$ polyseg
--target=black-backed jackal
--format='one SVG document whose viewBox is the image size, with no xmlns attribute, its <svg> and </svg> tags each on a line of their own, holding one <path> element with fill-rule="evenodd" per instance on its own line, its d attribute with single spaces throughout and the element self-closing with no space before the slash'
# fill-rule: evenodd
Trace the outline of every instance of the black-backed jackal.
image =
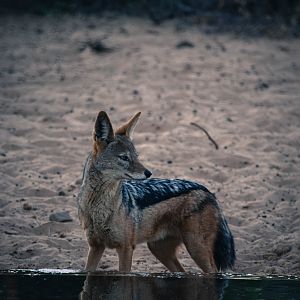
<svg viewBox="0 0 300 300">
<path fill-rule="evenodd" d="M 141 164 L 132 141 L 132 135 L 140 115 L 139 112 L 127 123 L 114 132 L 106 112 L 100 111 L 96 120 L 93 135 L 93 148 L 86 161 L 83 174 L 83 180 L 78 198 L 78 210 L 81 223 L 86 233 L 89 249 L 86 265 L 86 270 L 92 271 L 96 269 L 105 248 L 115 248 L 119 257 L 119 270 L 126 272 L 131 270 L 133 250 L 138 243 L 146 242 L 150 250 L 161 263 L 165 265 L 171 272 L 180 272 L 184 270 L 177 258 L 177 249 L 183 243 L 192 258 L 204 273 L 212 273 L 228 269 L 234 265 L 235 257 L 234 241 L 232 235 L 215 196 L 204 186 L 195 182 L 178 179 L 147 179 L 153 174 Z"/>
</svg>

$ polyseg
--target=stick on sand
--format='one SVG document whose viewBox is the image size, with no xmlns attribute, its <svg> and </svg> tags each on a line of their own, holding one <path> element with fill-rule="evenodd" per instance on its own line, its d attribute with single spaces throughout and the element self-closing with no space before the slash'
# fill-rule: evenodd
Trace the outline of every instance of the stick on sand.
<svg viewBox="0 0 300 300">
<path fill-rule="evenodd" d="M 219 149 L 219 147 L 215 140 L 211 137 L 207 130 L 201 126 L 193 122 L 190 123 L 190 124 L 198 128 L 204 132 L 206 134 L 208 138 L 214 145 L 217 150 Z"/>
</svg>

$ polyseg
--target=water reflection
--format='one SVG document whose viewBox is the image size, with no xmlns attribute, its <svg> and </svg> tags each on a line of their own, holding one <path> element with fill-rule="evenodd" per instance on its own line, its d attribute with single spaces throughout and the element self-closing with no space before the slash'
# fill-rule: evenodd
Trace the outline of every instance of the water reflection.
<svg viewBox="0 0 300 300">
<path fill-rule="evenodd" d="M 120 299 L 124 300 L 141 299 L 145 300 L 158 299 L 174 299 L 203 300 L 209 299 L 216 300 L 223 299 L 224 290 L 227 285 L 227 280 L 205 277 L 179 278 L 166 277 L 168 278 L 125 276 L 108 276 L 110 277 L 97 276 L 97 274 L 91 274 L 86 277 L 80 297 L 81 300 L 94 299 L 116 300 Z"/>
<path fill-rule="evenodd" d="M 168 273 L 162 274 L 136 273 L 124 274 L 116 272 L 100 272 L 89 274 L 74 270 L 38 270 L 0 270 L 0 299 L 11 300 L 48 300 L 99 299 L 125 300 L 130 299 L 140 300 L 157 299 L 186 299 L 190 300 L 197 299 L 248 300 L 259 299 L 264 300 L 283 299 L 296 300 L 300 299 L 300 278 L 296 276 L 268 276 L 262 277 L 245 274 L 225 274 L 208 277 L 200 274 L 182 273 Z"/>
</svg>

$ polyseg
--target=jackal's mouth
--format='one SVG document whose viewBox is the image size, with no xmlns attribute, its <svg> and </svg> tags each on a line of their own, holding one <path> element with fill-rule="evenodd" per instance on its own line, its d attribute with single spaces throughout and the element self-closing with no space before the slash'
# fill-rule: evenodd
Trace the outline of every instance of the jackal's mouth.
<svg viewBox="0 0 300 300">
<path fill-rule="evenodd" d="M 142 177 L 144 178 L 138 177 L 139 178 L 134 177 L 127 173 L 124 174 L 124 175 L 131 179 L 136 180 L 143 180 L 146 178 Z"/>
<path fill-rule="evenodd" d="M 131 179 L 134 179 L 132 176 L 127 173 L 123 174 Z"/>
</svg>

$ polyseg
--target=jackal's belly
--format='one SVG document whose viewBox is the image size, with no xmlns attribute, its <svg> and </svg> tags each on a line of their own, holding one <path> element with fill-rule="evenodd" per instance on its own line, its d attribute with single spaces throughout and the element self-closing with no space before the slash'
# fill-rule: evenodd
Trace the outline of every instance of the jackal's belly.
<svg viewBox="0 0 300 300">
<path fill-rule="evenodd" d="M 144 232 L 139 232 L 137 233 L 137 237 L 136 244 L 144 243 L 147 242 L 151 242 L 165 239 L 168 237 L 173 236 L 173 234 L 169 231 L 166 229 L 161 229 L 151 233 L 149 232 L 148 234 Z"/>
<path fill-rule="evenodd" d="M 138 244 L 146 242 L 151 242 L 160 240 L 165 239 L 171 237 L 175 237 L 180 238 L 180 220 L 179 222 L 180 217 L 172 214 L 167 216 L 163 207 L 161 213 L 153 214 L 146 210 L 140 213 L 143 214 L 138 222 L 136 224 L 134 219 L 133 222 L 134 226 L 135 243 Z"/>
<path fill-rule="evenodd" d="M 175 228 L 171 230 L 166 226 L 157 226 L 153 221 L 145 220 L 144 221 L 142 217 L 137 223 L 137 220 L 130 217 L 131 216 L 126 216 L 126 218 L 121 220 L 118 218 L 112 221 L 104 226 L 99 224 L 95 226 L 91 236 L 93 240 L 97 241 L 102 244 L 109 248 L 119 248 L 128 245 L 134 246 L 141 243 L 154 241 L 164 239 L 167 237 L 176 235 Z"/>
</svg>

